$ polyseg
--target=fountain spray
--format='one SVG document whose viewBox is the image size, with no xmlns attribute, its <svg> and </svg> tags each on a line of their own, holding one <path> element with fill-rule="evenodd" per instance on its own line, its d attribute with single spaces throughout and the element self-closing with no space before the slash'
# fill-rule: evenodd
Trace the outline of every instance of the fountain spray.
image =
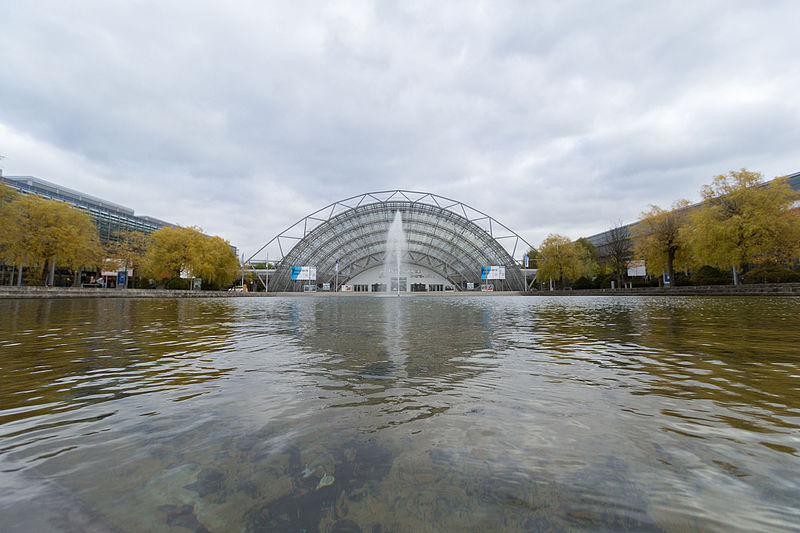
<svg viewBox="0 0 800 533">
<path fill-rule="evenodd" d="M 402 217 L 400 211 L 396 211 L 394 219 L 389 229 L 387 236 L 385 267 L 387 274 L 387 289 L 391 290 L 391 286 L 392 274 L 395 274 L 397 282 L 397 295 L 400 296 L 400 282 L 403 257 L 407 248 L 406 236 L 402 224 Z"/>
</svg>

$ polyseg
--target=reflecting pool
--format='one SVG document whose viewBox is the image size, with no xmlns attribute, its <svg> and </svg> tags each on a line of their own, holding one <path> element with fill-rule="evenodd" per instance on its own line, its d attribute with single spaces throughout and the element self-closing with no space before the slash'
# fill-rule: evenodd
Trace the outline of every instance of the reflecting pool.
<svg viewBox="0 0 800 533">
<path fill-rule="evenodd" d="M 789 531 L 800 525 L 800 304 L 797 298 L 535 297 L 320 297 L 177 300 L 0 300 L 0 522 L 2 531 L 227 531 L 334 532 L 553 531 Z"/>
</svg>

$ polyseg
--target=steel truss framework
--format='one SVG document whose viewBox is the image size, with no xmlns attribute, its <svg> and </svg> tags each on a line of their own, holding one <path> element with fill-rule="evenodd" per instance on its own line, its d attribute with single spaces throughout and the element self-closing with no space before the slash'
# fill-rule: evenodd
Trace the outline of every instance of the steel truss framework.
<svg viewBox="0 0 800 533">
<path fill-rule="evenodd" d="M 393 190 L 366 193 L 332 203 L 303 218 L 276 236 L 251 256 L 247 264 L 266 251 L 268 261 L 276 267 L 267 280 L 260 280 L 271 291 L 286 291 L 301 290 L 303 282 L 292 282 L 291 266 L 314 266 L 317 270 L 317 282 L 333 283 L 336 276 L 336 261 L 339 261 L 338 275 L 340 286 L 361 272 L 385 263 L 387 233 L 397 211 L 401 213 L 408 244 L 405 262 L 427 268 L 441 275 L 460 289 L 470 282 L 480 284 L 480 266 L 503 265 L 507 268 L 503 287 L 508 290 L 525 290 L 525 281 L 515 256 L 526 252 L 533 247 L 520 236 L 490 216 L 461 202 L 430 193 L 404 190 Z"/>
</svg>

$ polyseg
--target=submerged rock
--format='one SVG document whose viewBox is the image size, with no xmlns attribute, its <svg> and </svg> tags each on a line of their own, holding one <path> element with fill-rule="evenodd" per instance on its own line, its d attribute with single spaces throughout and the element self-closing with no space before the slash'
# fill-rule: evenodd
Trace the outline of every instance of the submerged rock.
<svg viewBox="0 0 800 533">
<path fill-rule="evenodd" d="M 340 520 L 335 523 L 331 529 L 331 533 L 361 533 L 361 528 L 354 522 L 350 520 Z"/>
<path fill-rule="evenodd" d="M 333 484 L 335 480 L 334 476 L 333 476 L 329 474 L 325 474 L 320 480 L 319 483 L 316 488 L 318 490 L 325 487 L 329 486 Z"/>
<path fill-rule="evenodd" d="M 392 465 L 392 452 L 370 441 L 349 441 L 339 446 L 324 446 L 320 444 L 304 449 L 301 455 L 296 447 L 292 447 L 291 460 L 287 466 L 289 486 L 278 498 L 271 498 L 263 490 L 259 497 L 263 499 L 244 514 L 245 532 L 302 532 L 335 531 L 342 533 L 361 531 L 360 525 L 348 518 L 347 503 L 361 501 L 388 473 Z"/>
<path fill-rule="evenodd" d="M 186 488 L 197 492 L 199 496 L 204 497 L 211 495 L 218 495 L 222 492 L 225 476 L 218 470 L 212 467 L 205 467 L 198 474 L 196 482 L 185 486 Z"/>
<path fill-rule="evenodd" d="M 187 528 L 196 533 L 209 533 L 208 529 L 200 523 L 195 514 L 193 505 L 184 504 L 182 505 L 163 505 L 158 508 L 167 513 L 166 520 L 166 524 L 170 526 L 175 526 Z"/>
</svg>

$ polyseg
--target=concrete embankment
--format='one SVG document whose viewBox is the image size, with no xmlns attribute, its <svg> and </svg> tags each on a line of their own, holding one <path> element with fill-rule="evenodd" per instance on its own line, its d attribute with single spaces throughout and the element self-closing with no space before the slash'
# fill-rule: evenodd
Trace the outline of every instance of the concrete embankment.
<svg viewBox="0 0 800 533">
<path fill-rule="evenodd" d="M 0 286 L 0 299 L 21 298 L 27 299 L 48 298 L 222 298 L 263 297 L 361 297 L 365 296 L 390 297 L 390 293 L 362 293 L 358 292 L 340 293 L 323 292 L 307 293 L 276 293 L 229 291 L 200 291 L 145 289 L 114 289 L 26 286 L 21 287 L 9 286 Z M 499 296 L 654 296 L 800 296 L 800 283 L 794 284 L 767 284 L 726 286 L 675 287 L 671 288 L 657 287 L 610 289 L 536 291 L 528 292 L 498 291 L 494 292 L 462 291 L 403 293 L 403 296 L 482 296 L 486 297 Z"/>
<path fill-rule="evenodd" d="M 256 293 L 233 291 L 198 291 L 176 290 L 146 289 L 117 289 L 95 288 L 52 287 L 30 286 L 16 287 L 0 286 L 0 299 L 7 298 L 121 298 L 218 298 L 241 297 L 259 297 L 267 296 L 267 293 Z"/>
<path fill-rule="evenodd" d="M 282 292 L 276 293 L 229 291 L 198 291 L 176 290 L 146 289 L 119 289 L 25 286 L 21 287 L 11 286 L 0 286 L 0 299 L 19 298 L 29 299 L 46 298 L 229 298 L 252 297 L 362 297 L 366 296 L 387 297 L 394 295 L 389 293 L 341 292 L 337 293 L 327 292 Z M 506 291 L 488 292 L 433 292 L 403 293 L 403 296 L 413 295 L 418 296 L 466 296 L 470 295 L 491 296 L 525 295 L 527 293 Z"/>
<path fill-rule="evenodd" d="M 712 286 L 660 287 L 645 287 L 614 289 L 606 289 L 535 291 L 526 294 L 537 296 L 649 296 L 653 295 L 664 296 L 756 296 L 761 295 L 778 296 L 782 295 L 789 296 L 800 296 L 800 283 L 784 284 L 765 284 Z"/>
</svg>

